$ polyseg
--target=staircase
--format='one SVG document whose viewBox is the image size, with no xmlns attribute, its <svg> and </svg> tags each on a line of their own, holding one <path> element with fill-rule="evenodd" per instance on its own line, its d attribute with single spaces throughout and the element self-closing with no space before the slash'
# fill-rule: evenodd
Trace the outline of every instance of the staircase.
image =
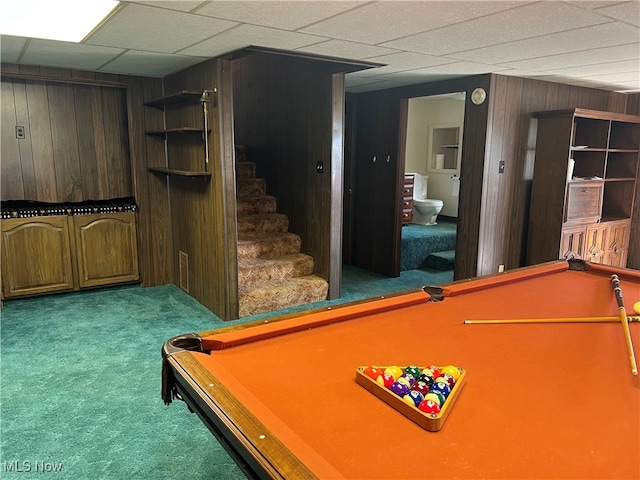
<svg viewBox="0 0 640 480">
<path fill-rule="evenodd" d="M 301 237 L 288 231 L 288 217 L 277 212 L 277 203 L 275 197 L 267 195 L 266 180 L 255 177 L 255 163 L 247 161 L 244 148 L 236 145 L 236 173 L 238 249 L 239 316 L 242 317 L 315 302 L 326 299 L 328 290 L 328 283 L 322 278 L 314 275 L 314 261 L 311 256 L 301 253 Z"/>
</svg>

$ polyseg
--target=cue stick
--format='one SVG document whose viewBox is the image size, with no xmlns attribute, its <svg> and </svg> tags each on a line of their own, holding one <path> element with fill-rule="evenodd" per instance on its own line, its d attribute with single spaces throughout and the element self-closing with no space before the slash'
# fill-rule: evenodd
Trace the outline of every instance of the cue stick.
<svg viewBox="0 0 640 480">
<path fill-rule="evenodd" d="M 503 324 L 536 323 L 603 323 L 616 322 L 620 321 L 619 317 L 608 316 L 606 317 L 576 317 L 554 318 L 535 318 L 513 319 L 493 319 L 471 320 L 464 320 L 463 324 Z M 640 322 L 640 316 L 628 316 L 627 318 L 629 322 Z"/>
<path fill-rule="evenodd" d="M 632 374 L 636 376 L 638 375 L 638 371 L 630 332 L 628 324 L 627 316 L 623 301 L 622 291 L 618 276 L 615 274 L 611 276 L 614 289 L 614 293 L 618 304 L 620 321 L 624 331 L 631 367 Z"/>
</svg>

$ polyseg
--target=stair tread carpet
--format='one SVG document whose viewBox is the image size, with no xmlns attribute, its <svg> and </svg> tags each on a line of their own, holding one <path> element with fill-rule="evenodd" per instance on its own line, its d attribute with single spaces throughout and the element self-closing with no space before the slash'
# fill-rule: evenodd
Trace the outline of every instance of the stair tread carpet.
<svg viewBox="0 0 640 480">
<path fill-rule="evenodd" d="M 276 282 L 263 284 L 240 294 L 240 316 L 242 317 L 320 301 L 326 299 L 329 284 L 322 278 L 315 275 L 308 276 L 286 279 Z"/>
<path fill-rule="evenodd" d="M 237 199 L 237 215 L 239 216 L 264 213 L 275 213 L 277 204 L 275 196 L 265 195 L 261 196 L 241 197 Z"/>
<path fill-rule="evenodd" d="M 288 231 L 289 222 L 287 216 L 279 213 L 260 213 L 256 214 L 238 216 L 237 226 L 238 232 L 238 238 L 242 240 L 257 236 L 263 236 L 269 234 L 280 233 L 284 233 Z"/>
<path fill-rule="evenodd" d="M 243 292 L 262 283 L 278 281 L 288 278 L 308 276 L 313 274 L 314 266 L 314 262 L 311 256 L 301 253 L 296 253 L 271 259 L 257 258 L 240 260 L 238 263 L 238 275 L 239 291 Z"/>
<path fill-rule="evenodd" d="M 446 251 L 443 251 L 431 253 L 427 258 L 425 262 L 427 268 L 432 268 L 443 271 L 450 270 L 454 269 L 455 254 L 455 250 L 450 250 Z"/>
<path fill-rule="evenodd" d="M 299 253 L 301 248 L 301 237 L 295 234 L 287 232 L 285 233 L 257 236 L 250 239 L 238 240 L 238 261 L 250 258 L 275 258 L 283 255 Z"/>
</svg>

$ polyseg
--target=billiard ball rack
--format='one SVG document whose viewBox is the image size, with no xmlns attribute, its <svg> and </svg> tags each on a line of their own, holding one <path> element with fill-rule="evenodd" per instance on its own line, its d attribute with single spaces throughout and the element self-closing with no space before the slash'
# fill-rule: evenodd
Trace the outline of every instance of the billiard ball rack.
<svg viewBox="0 0 640 480">
<path fill-rule="evenodd" d="M 424 429 L 431 432 L 436 432 L 442 429 L 447 418 L 451 412 L 465 382 L 466 373 L 465 369 L 458 367 L 459 376 L 444 403 L 438 413 L 426 413 L 407 403 L 402 398 L 378 383 L 373 379 L 364 374 L 364 370 L 369 367 L 365 366 L 361 366 L 356 369 L 356 382 L 377 397 Z M 384 369 L 386 366 L 378 366 L 378 368 Z"/>
</svg>

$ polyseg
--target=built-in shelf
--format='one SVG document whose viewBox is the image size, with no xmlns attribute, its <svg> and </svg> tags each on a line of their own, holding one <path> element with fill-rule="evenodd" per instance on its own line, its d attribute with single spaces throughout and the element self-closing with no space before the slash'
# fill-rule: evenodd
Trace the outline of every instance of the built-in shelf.
<svg viewBox="0 0 640 480">
<path fill-rule="evenodd" d="M 211 177 L 211 172 L 198 171 L 180 170 L 162 167 L 148 167 L 148 171 L 158 173 L 169 175 L 173 175 L 187 177 Z"/>
<path fill-rule="evenodd" d="M 193 103 L 199 101 L 202 95 L 202 92 L 191 91 L 187 90 L 182 90 L 166 96 L 147 102 L 143 105 L 159 109 L 164 110 L 165 106 L 167 105 L 185 103 Z"/>
<path fill-rule="evenodd" d="M 180 128 L 175 128 L 158 130 L 154 130 L 146 131 L 146 134 L 159 136 L 163 137 L 167 134 L 172 134 L 195 133 L 202 133 L 204 129 L 193 127 L 178 127 Z"/>
</svg>

